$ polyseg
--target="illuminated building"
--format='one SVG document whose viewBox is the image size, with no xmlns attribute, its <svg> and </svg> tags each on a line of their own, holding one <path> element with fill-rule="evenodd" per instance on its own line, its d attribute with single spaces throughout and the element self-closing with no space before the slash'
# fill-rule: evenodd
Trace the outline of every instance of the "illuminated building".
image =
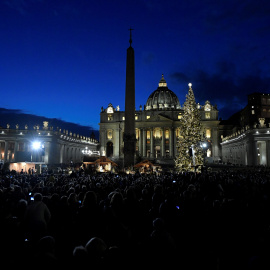
<svg viewBox="0 0 270 270">
<path fill-rule="evenodd" d="M 163 75 L 156 90 L 151 93 L 144 107 L 140 106 L 139 110 L 135 110 L 134 117 L 135 123 L 136 145 L 136 158 L 155 160 L 156 163 L 165 164 L 174 164 L 176 152 L 176 139 L 179 133 L 180 127 L 179 120 L 183 112 L 178 98 L 174 92 L 169 89 Z M 110 103 L 105 109 L 101 107 L 100 120 L 100 154 L 121 162 L 123 158 L 124 143 L 123 139 L 125 118 L 125 111 L 120 111 L 119 105 L 115 107 Z M 218 112 L 217 108 L 208 101 L 203 105 L 198 105 L 200 112 L 203 131 L 205 138 L 205 147 L 206 161 L 211 162 L 220 160 L 220 142 Z"/>
<path fill-rule="evenodd" d="M 55 130 L 48 126 L 48 122 L 44 121 L 41 129 L 37 126 L 32 130 L 25 126 L 24 129 L 20 129 L 18 124 L 14 130 L 8 124 L 6 128 L 0 128 L 0 164 L 9 163 L 22 163 L 27 164 L 29 163 L 45 165 L 63 165 L 73 163 L 82 162 L 84 155 L 97 152 L 98 141 L 78 134 L 73 133 L 67 130 L 63 130 L 59 129 Z"/>
<path fill-rule="evenodd" d="M 246 107 L 229 118 L 225 123 L 221 122 L 220 128 L 222 136 L 221 149 L 222 147 L 222 161 L 225 163 L 240 165 L 256 166 L 259 165 L 270 166 L 270 95 L 265 93 L 253 93 L 248 96 L 248 103 Z"/>
</svg>

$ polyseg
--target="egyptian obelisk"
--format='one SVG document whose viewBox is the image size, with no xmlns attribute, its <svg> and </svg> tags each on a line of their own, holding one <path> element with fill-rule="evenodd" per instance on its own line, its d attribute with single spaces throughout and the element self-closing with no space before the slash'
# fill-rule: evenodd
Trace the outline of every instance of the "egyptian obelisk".
<svg viewBox="0 0 270 270">
<path fill-rule="evenodd" d="M 134 54 L 134 50 L 131 45 L 132 43 L 132 30 L 134 29 L 130 29 L 130 39 L 129 41 L 130 45 L 127 50 L 126 71 L 126 77 L 125 100 L 125 113 L 124 136 L 123 138 L 124 142 L 124 168 L 131 168 L 134 166 L 135 150 L 136 137 L 135 134 L 135 67 Z"/>
</svg>

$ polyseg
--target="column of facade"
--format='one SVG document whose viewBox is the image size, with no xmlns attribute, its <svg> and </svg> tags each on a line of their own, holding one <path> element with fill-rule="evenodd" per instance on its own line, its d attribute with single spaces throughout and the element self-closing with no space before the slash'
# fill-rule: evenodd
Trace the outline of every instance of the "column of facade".
<svg viewBox="0 0 270 270">
<path fill-rule="evenodd" d="M 212 128 L 211 130 L 212 146 L 212 156 L 214 160 L 219 160 L 221 156 L 221 152 L 219 146 L 219 133 L 218 128 Z"/>
<path fill-rule="evenodd" d="M 170 157 L 173 157 L 173 128 L 170 128 L 169 131 L 169 147 Z"/>
<path fill-rule="evenodd" d="M 266 142 L 266 151 L 267 165 L 269 168 L 270 164 L 270 142 L 268 139 Z"/>
<path fill-rule="evenodd" d="M 142 156 L 142 148 L 143 150 L 142 145 L 142 134 L 143 132 L 141 128 L 140 127 L 138 134 L 139 132 L 139 141 L 138 146 L 139 150 L 138 148 L 139 152 L 139 155 Z"/>
<path fill-rule="evenodd" d="M 143 140 L 142 144 L 143 152 L 143 157 L 146 157 L 146 130 L 147 129 L 143 128 L 143 137 L 142 142 Z"/>
<path fill-rule="evenodd" d="M 161 144 L 161 156 L 164 158 L 166 154 L 165 149 L 165 128 L 161 128 L 161 133 L 162 137 Z"/>
<path fill-rule="evenodd" d="M 174 137 L 173 144 L 173 156 L 175 156 L 177 152 L 176 146 L 177 142 L 176 133 L 176 129 L 173 129 L 173 139 Z"/>
<path fill-rule="evenodd" d="M 63 163 L 63 147 L 64 147 L 62 143 L 60 145 L 60 151 L 59 162 L 60 164 Z"/>
<path fill-rule="evenodd" d="M 64 143 L 63 154 L 63 163 L 67 163 L 67 147 L 66 143 Z"/>
<path fill-rule="evenodd" d="M 14 160 L 13 158 L 14 162 L 17 162 L 17 155 L 18 147 L 18 143 L 17 139 L 14 143 Z"/>
<path fill-rule="evenodd" d="M 114 129 L 112 130 L 113 138 L 113 156 L 118 158 L 120 154 L 120 143 L 119 136 L 120 138 L 119 133 L 119 128 Z"/>
<path fill-rule="evenodd" d="M 57 159 L 55 156 L 56 156 L 56 153 L 53 153 L 53 150 L 56 149 L 56 143 L 52 144 L 50 143 L 52 142 L 44 142 L 45 153 L 44 154 L 44 160 L 42 160 L 42 156 L 40 155 L 38 156 L 38 160 L 36 161 L 42 161 L 46 163 L 46 164 L 51 163 L 56 163 Z M 54 154 L 53 156 L 51 155 Z"/>
<path fill-rule="evenodd" d="M 9 142 L 7 141 L 5 141 L 5 145 L 4 156 L 4 163 L 9 161 L 8 160 L 8 158 L 7 160 L 8 154 L 8 148 Z"/>
<path fill-rule="evenodd" d="M 105 131 L 106 131 L 105 129 L 101 129 L 100 134 L 100 144 L 101 142 L 100 154 L 101 156 L 105 155 L 105 146 L 106 148 L 105 141 Z"/>
<path fill-rule="evenodd" d="M 150 131 L 150 157 L 153 158 L 154 158 L 154 141 L 153 132 L 153 128 L 151 128 Z"/>
<path fill-rule="evenodd" d="M 258 150 L 257 149 L 258 145 L 257 141 L 254 141 L 253 146 L 254 155 L 253 156 L 253 163 L 256 167 L 258 164 Z"/>
<path fill-rule="evenodd" d="M 257 145 L 256 140 L 255 142 L 253 137 L 249 139 L 247 155 L 247 161 L 248 165 L 256 166 L 257 164 Z"/>
</svg>

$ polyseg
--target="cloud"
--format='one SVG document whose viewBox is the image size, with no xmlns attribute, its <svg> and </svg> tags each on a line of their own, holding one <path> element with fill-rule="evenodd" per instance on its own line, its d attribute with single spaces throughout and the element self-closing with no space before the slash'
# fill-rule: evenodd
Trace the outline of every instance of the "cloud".
<svg viewBox="0 0 270 270">
<path fill-rule="evenodd" d="M 195 98 L 197 103 L 204 104 L 207 99 L 214 105 L 217 105 L 219 112 L 219 116 L 223 119 L 228 119 L 233 114 L 244 108 L 247 104 L 248 95 L 255 92 L 269 93 L 270 76 L 262 76 L 259 72 L 236 76 L 235 65 L 232 63 L 223 61 L 216 64 L 216 71 L 211 74 L 201 69 L 191 70 L 185 73 L 176 71 L 169 76 L 179 83 L 186 84 L 192 81 Z"/>
</svg>

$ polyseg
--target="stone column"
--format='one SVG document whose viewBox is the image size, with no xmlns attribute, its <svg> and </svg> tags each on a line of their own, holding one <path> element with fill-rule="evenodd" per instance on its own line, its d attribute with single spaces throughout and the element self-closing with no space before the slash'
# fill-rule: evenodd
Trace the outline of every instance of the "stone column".
<svg viewBox="0 0 270 270">
<path fill-rule="evenodd" d="M 143 150 L 143 157 L 146 157 L 146 130 L 144 127 L 143 132 L 142 146 Z"/>
<path fill-rule="evenodd" d="M 112 130 L 113 142 L 113 156 L 117 158 L 119 157 L 120 153 L 120 148 L 119 133 L 119 128 L 114 129 Z"/>
<path fill-rule="evenodd" d="M 176 147 L 176 140 L 177 142 L 176 135 L 176 129 L 173 129 L 173 140 L 174 138 L 173 143 L 173 158 L 175 156 L 177 152 Z"/>
<path fill-rule="evenodd" d="M 174 136 L 173 131 L 173 127 L 169 129 L 169 151 L 170 157 L 173 157 L 174 153 L 173 155 L 173 138 Z"/>
<path fill-rule="evenodd" d="M 165 149 L 165 128 L 161 128 L 161 133 L 162 137 L 161 144 L 161 154 L 162 158 L 164 158 L 166 154 Z"/>
<path fill-rule="evenodd" d="M 9 142 L 7 141 L 5 141 L 5 145 L 4 156 L 4 163 L 9 161 L 7 159 L 8 153 L 8 148 Z"/>
<path fill-rule="evenodd" d="M 268 139 L 266 142 L 266 153 L 267 157 L 266 155 L 267 161 L 267 165 L 269 168 L 270 164 L 270 142 Z"/>
<path fill-rule="evenodd" d="M 67 163 L 67 147 L 65 142 L 63 146 L 64 147 L 63 150 L 63 163 Z"/>
<path fill-rule="evenodd" d="M 52 142 L 45 142 L 44 145 L 45 150 L 44 157 L 44 161 L 46 164 L 49 163 L 53 163 L 57 161 L 58 160 L 54 157 L 56 156 L 52 156 L 53 150 L 54 147 L 55 149 L 57 145 L 56 143 L 52 144 L 50 143 Z M 42 157 L 40 153 L 39 152 L 38 161 L 42 162 L 40 161 L 42 161 Z"/>
<path fill-rule="evenodd" d="M 105 129 L 101 129 L 100 132 L 100 145 L 101 143 L 100 152 L 101 157 L 102 155 L 106 155 L 105 151 L 106 147 L 105 142 L 106 141 L 105 138 L 106 133 L 105 135 L 106 130 Z"/>
<path fill-rule="evenodd" d="M 16 162 L 17 162 L 17 158 L 18 144 L 17 139 L 14 143 L 14 157 L 13 161 Z"/>
<path fill-rule="evenodd" d="M 257 149 L 257 145 L 256 140 L 255 142 L 253 137 L 249 139 L 247 153 L 247 161 L 248 165 L 255 166 L 257 165 L 257 155 L 258 157 Z"/>
<path fill-rule="evenodd" d="M 143 153 L 143 149 L 142 146 L 143 148 L 142 143 L 142 135 L 143 131 L 140 127 L 138 134 L 139 132 L 139 146 L 138 144 L 139 150 L 139 154 L 141 157 Z"/>
<path fill-rule="evenodd" d="M 154 141 L 153 132 L 153 128 L 151 128 L 150 133 L 150 158 L 154 158 Z"/>
</svg>

